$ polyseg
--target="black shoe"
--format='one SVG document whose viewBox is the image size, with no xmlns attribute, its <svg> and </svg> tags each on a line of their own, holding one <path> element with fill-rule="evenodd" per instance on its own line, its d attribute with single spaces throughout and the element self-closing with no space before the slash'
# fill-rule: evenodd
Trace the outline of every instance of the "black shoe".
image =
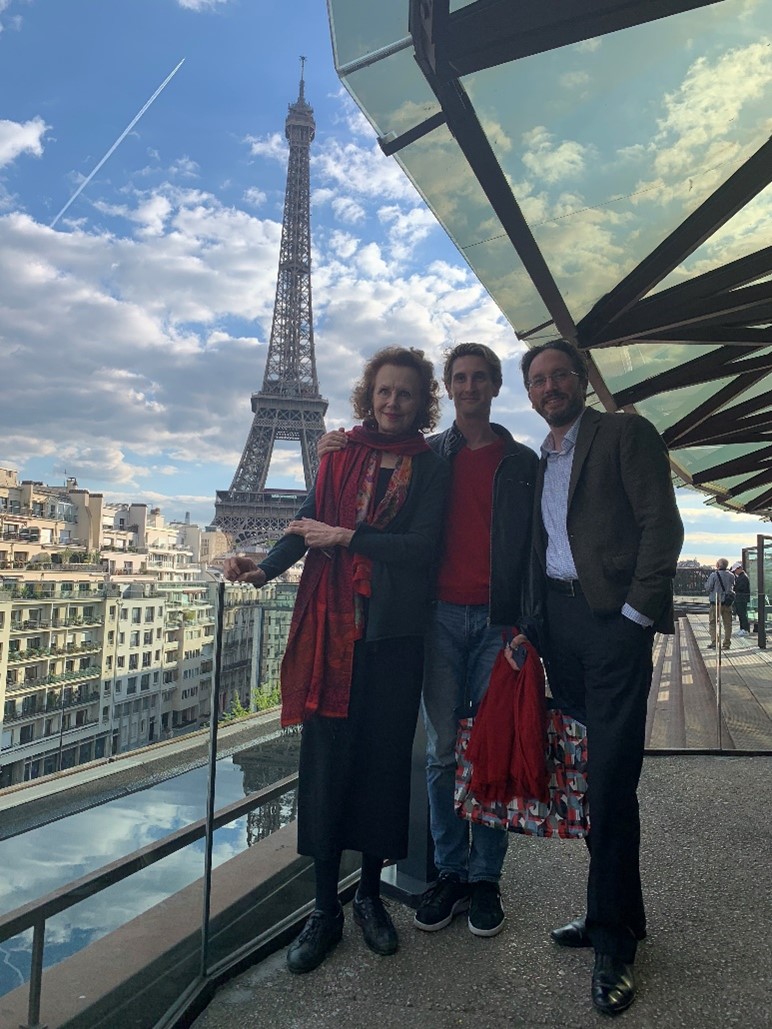
<svg viewBox="0 0 772 1029">
<path fill-rule="evenodd" d="M 553 941 L 560 946 L 578 948 L 591 947 L 592 944 L 586 928 L 585 917 L 581 916 L 573 920 L 567 924 L 550 932 L 550 935 Z"/>
<path fill-rule="evenodd" d="M 497 935 L 503 928 L 505 916 L 501 903 L 499 889 L 496 883 L 488 881 L 480 881 L 470 884 L 470 903 L 468 919 L 468 928 L 474 935 L 482 937 L 491 937 Z"/>
<path fill-rule="evenodd" d="M 437 881 L 424 892 L 414 918 L 414 924 L 417 928 L 427 931 L 438 931 L 449 925 L 455 915 L 467 909 L 469 905 L 469 883 L 461 881 L 457 873 L 442 872 Z"/>
<path fill-rule="evenodd" d="M 604 1014 L 615 1015 L 623 1011 L 631 1005 L 635 997 L 635 985 L 633 966 L 611 955 L 598 953 L 595 957 L 595 961 L 592 979 L 592 1001 L 596 1008 Z"/>
<path fill-rule="evenodd" d="M 340 907 L 337 913 L 331 914 L 317 909 L 312 912 L 299 936 L 289 947 L 287 953 L 287 964 L 290 971 L 296 973 L 306 973 L 318 967 L 333 948 L 340 942 L 343 933 L 344 917 Z"/>
<path fill-rule="evenodd" d="M 715 643 L 711 643 L 707 644 L 707 649 L 715 649 L 716 645 Z"/>
<path fill-rule="evenodd" d="M 362 928 L 364 940 L 369 949 L 382 956 L 394 954 L 398 948 L 398 936 L 391 918 L 380 897 L 370 897 L 360 898 L 356 895 L 353 902 L 354 922 Z"/>
<path fill-rule="evenodd" d="M 590 948 L 592 944 L 586 925 L 586 916 L 580 916 L 567 924 L 550 932 L 550 936 L 555 943 L 561 946 L 579 948 Z M 632 931 L 637 941 L 641 941 L 646 938 L 647 933 L 645 928 Z"/>
</svg>

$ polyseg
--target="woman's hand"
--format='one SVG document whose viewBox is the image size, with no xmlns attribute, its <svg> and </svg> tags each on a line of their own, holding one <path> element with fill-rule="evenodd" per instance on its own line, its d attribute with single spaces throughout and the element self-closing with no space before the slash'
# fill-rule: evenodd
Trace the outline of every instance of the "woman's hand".
<svg viewBox="0 0 772 1029">
<path fill-rule="evenodd" d="M 228 581 L 252 584 L 258 588 L 266 583 L 266 574 L 263 569 L 258 567 L 257 563 L 252 558 L 232 556 L 226 559 L 224 563 L 223 572 L 224 578 Z"/>
<path fill-rule="evenodd" d="M 348 547 L 350 541 L 354 534 L 353 530 L 337 526 L 331 526 L 326 523 L 307 518 L 290 521 L 286 531 L 289 534 L 294 534 L 302 536 L 307 546 L 314 549 L 327 549 L 337 546 Z"/>
<path fill-rule="evenodd" d="M 332 430 L 324 434 L 317 442 L 317 454 L 320 459 L 326 454 L 335 452 L 344 448 L 347 444 L 347 439 L 344 428 L 341 428 L 336 430 Z"/>
</svg>

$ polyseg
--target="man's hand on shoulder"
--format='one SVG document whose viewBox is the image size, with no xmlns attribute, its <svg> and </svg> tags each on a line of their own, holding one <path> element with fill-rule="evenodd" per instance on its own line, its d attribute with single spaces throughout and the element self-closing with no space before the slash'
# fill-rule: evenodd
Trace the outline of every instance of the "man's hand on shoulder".
<svg viewBox="0 0 772 1029">
<path fill-rule="evenodd" d="M 347 444 L 347 439 L 344 428 L 340 428 L 326 433 L 319 439 L 317 446 L 317 454 L 320 459 L 327 454 L 335 452 L 345 448 Z"/>
</svg>

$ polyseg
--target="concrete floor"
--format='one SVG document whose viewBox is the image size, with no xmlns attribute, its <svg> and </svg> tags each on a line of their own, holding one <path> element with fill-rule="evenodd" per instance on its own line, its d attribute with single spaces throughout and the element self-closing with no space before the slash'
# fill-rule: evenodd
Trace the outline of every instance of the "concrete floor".
<svg viewBox="0 0 772 1029">
<path fill-rule="evenodd" d="M 519 1026 L 581 1029 L 608 1023 L 589 1001 L 592 952 L 563 950 L 550 943 L 548 930 L 582 911 L 587 859 L 583 843 L 511 837 L 501 890 L 508 918 L 503 932 L 492 940 L 471 936 L 463 915 L 442 932 L 430 934 L 413 929 L 410 909 L 389 901 L 402 944 L 396 956 L 383 959 L 366 950 L 348 909 L 343 941 L 322 966 L 304 977 L 289 974 L 283 950 L 225 985 L 195 1023 L 196 1029 L 312 1029 L 392 1029 L 448 1029 L 460 1026 L 488 1029 Z M 642 863 L 650 936 L 639 948 L 636 969 L 639 988 L 635 1004 L 618 1019 L 625 1029 L 726 1029 L 733 1026 L 755 1029 L 772 1025 L 770 1005 L 772 897 L 770 882 L 769 757 L 647 757 L 640 790 L 643 821 Z"/>
</svg>

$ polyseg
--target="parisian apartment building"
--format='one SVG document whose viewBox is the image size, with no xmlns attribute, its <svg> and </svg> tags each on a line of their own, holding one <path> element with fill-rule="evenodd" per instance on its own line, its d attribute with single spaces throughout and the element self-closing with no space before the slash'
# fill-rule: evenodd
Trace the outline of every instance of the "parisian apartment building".
<svg viewBox="0 0 772 1029">
<path fill-rule="evenodd" d="M 229 545 L 223 533 L 184 522 L 166 523 L 160 509 L 139 503 L 120 505 L 105 503 L 103 496 L 80 488 L 72 478 L 60 488 L 20 479 L 13 469 L 0 469 L 0 788 L 149 746 L 201 728 L 209 723 L 216 654 L 218 602 L 221 580 L 217 567 Z M 262 589 L 228 584 L 224 591 L 217 717 L 261 708 L 273 691 L 287 635 L 297 584 L 297 569 L 283 581 Z"/>
</svg>

